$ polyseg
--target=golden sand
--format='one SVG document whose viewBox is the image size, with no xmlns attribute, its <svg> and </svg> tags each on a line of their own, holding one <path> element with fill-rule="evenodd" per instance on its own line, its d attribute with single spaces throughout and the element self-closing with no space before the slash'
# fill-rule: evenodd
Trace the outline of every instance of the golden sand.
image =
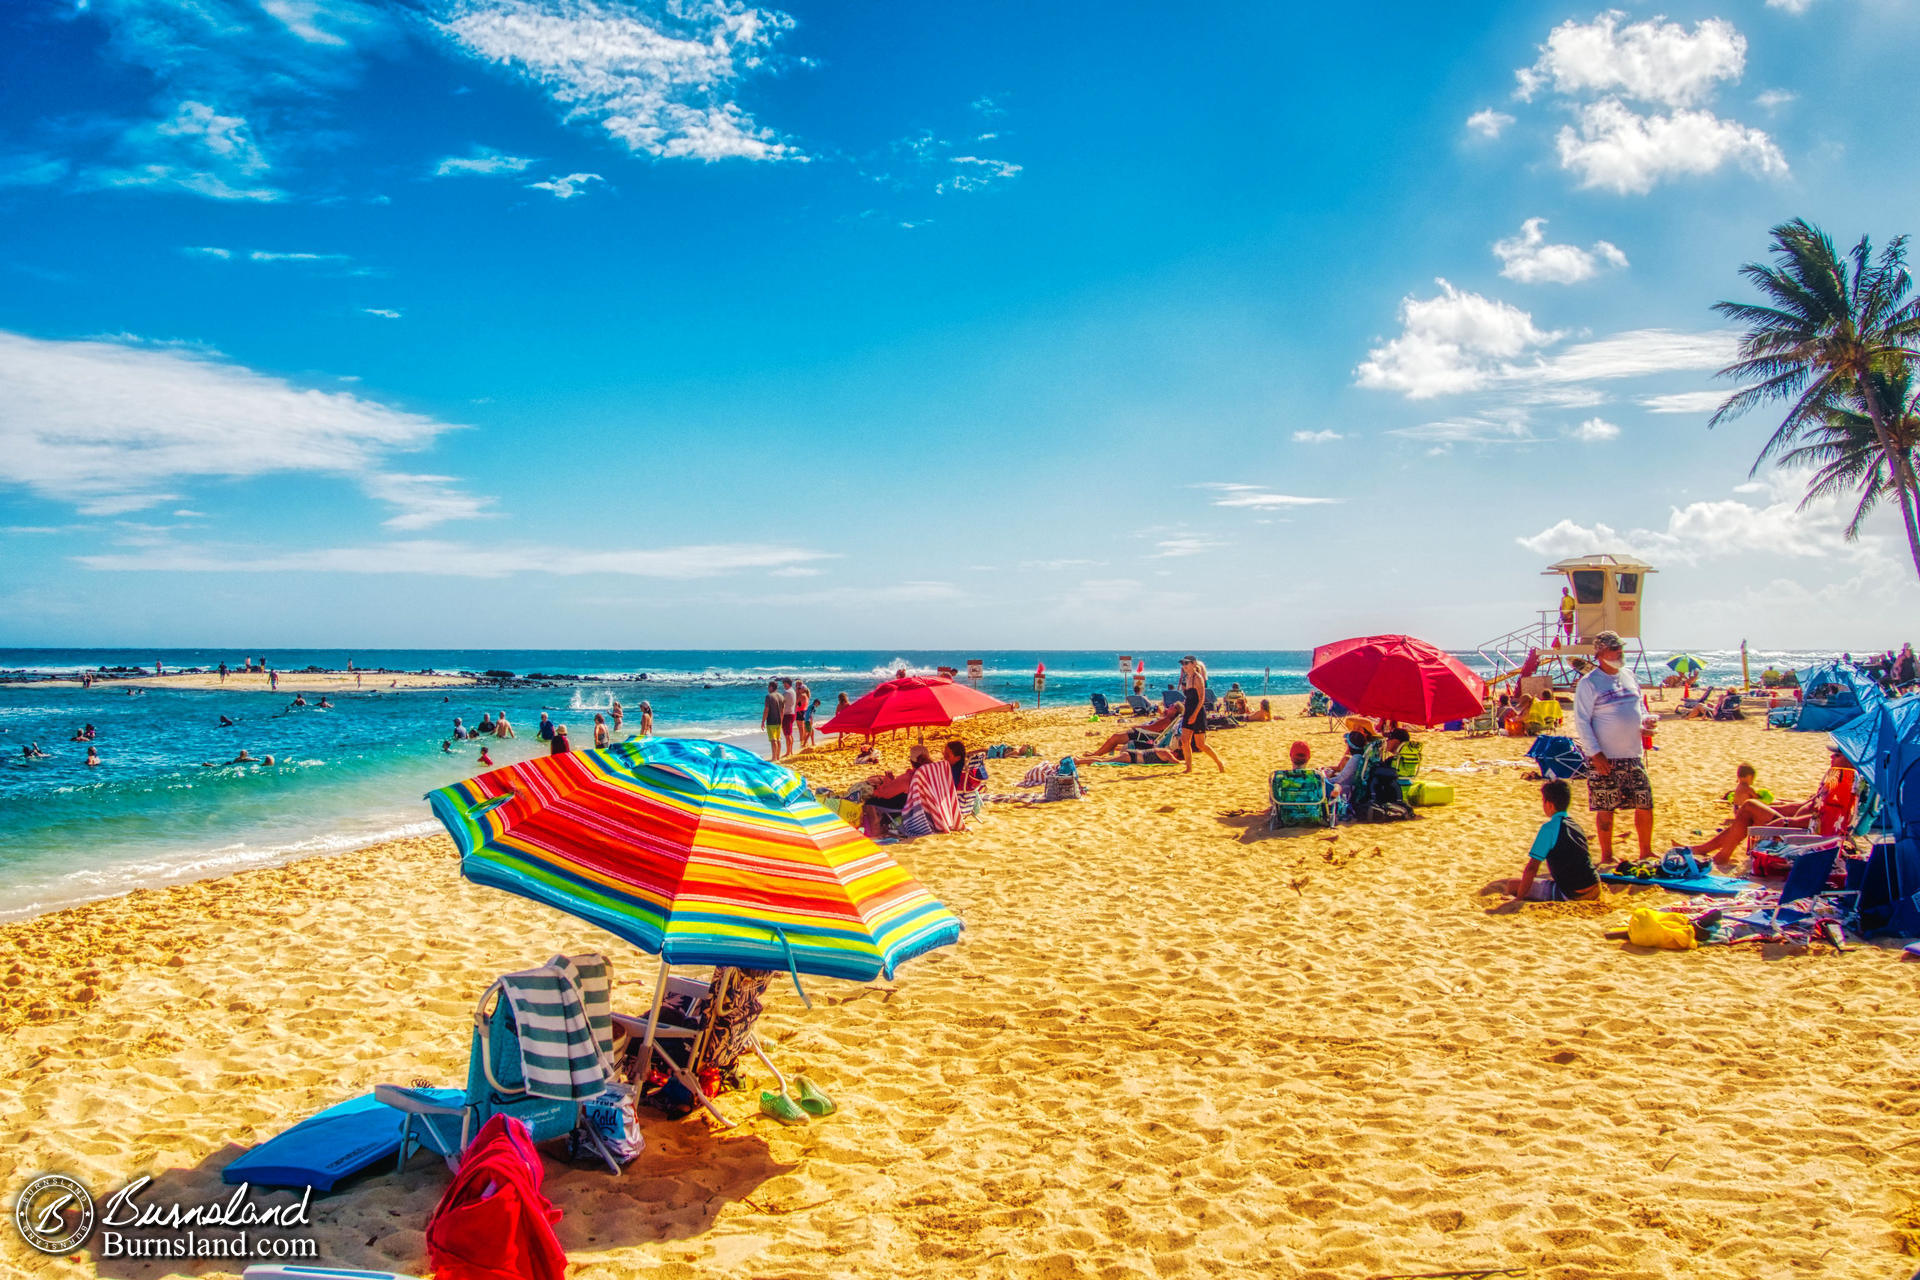
<svg viewBox="0 0 1920 1280">
<path fill-rule="evenodd" d="M 1293 719 L 1218 734 L 1230 771 L 1094 767 L 1084 802 L 997 808 L 971 831 L 894 849 L 969 925 L 960 946 L 905 966 L 894 989 L 815 981 L 812 1013 L 779 988 L 760 1029 L 775 1060 L 822 1083 L 841 1113 L 793 1130 L 754 1114 L 750 1094 L 721 1099 L 736 1128 L 647 1116 L 647 1151 L 621 1178 L 548 1160 L 547 1192 L 567 1213 L 558 1229 L 579 1277 L 1101 1276 L 1248 1275 L 1360 1278 L 1504 1268 L 1529 1277 L 1900 1277 L 1920 1224 L 1920 972 L 1887 946 L 1808 954 L 1750 947 L 1647 953 L 1602 938 L 1628 902 L 1511 908 L 1486 887 L 1518 872 L 1539 811 L 1515 741 L 1432 735 L 1427 763 L 1457 784 L 1460 802 L 1396 826 L 1268 835 L 1261 820 L 1266 775 L 1296 736 L 1329 759 L 1335 741 L 1325 722 Z M 0 929 L 0 1141 L 9 1198 L 30 1172 L 70 1171 L 100 1191 L 151 1170 L 168 1197 L 219 1199 L 218 1170 L 244 1146 L 377 1082 L 463 1081 L 471 1001 L 493 976 L 574 948 L 603 948 L 614 958 L 625 1008 L 642 1008 L 652 964 L 627 946 L 546 908 L 462 882 L 448 841 L 434 837 L 98 903 Z M 1821 775 L 1821 739 L 1740 724 L 1666 724 L 1651 762 L 1665 842 L 1716 826 L 1735 762 L 1751 759 L 1781 795 L 1803 795 Z M 315 1203 L 322 1260 L 340 1265 L 425 1271 L 422 1229 L 447 1175 L 425 1156 L 403 1174 L 377 1173 Z M 1087 747 L 1092 725 L 1055 711 L 967 726 L 968 741 L 1033 741 L 1050 755 Z M 6 1231 L 0 1269 L 34 1275 L 162 1276 L 176 1264 L 32 1256 Z M 848 751 L 798 761 L 819 782 L 852 778 Z M 1031 761 L 994 762 L 994 789 L 1007 790 Z"/>
<path fill-rule="evenodd" d="M 340 692 L 364 688 L 368 690 L 448 688 L 473 685 L 476 679 L 462 675 L 369 671 L 281 671 L 275 686 L 266 672 L 230 671 L 224 681 L 217 672 L 196 671 L 125 677 L 104 677 L 93 679 L 93 687 L 133 687 L 145 689 L 266 691 L 273 687 L 282 692 Z M 80 687 L 79 678 L 64 678 L 44 682 L 55 686 Z"/>
</svg>

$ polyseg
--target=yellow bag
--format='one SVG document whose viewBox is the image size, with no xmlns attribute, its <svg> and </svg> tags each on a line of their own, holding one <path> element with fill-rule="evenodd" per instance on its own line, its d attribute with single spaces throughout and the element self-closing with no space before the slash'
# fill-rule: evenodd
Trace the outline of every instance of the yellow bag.
<svg viewBox="0 0 1920 1280">
<path fill-rule="evenodd" d="M 1698 944 L 1690 920 L 1678 913 L 1658 911 L 1647 906 L 1634 909 L 1628 925 L 1628 941 L 1635 945 L 1658 948 L 1681 950 L 1697 949 Z"/>
</svg>

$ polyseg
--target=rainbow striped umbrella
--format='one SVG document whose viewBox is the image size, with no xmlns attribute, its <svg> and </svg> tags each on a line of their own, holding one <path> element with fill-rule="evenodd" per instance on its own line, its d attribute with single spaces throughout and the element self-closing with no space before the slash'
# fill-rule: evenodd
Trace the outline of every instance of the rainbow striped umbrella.
<svg viewBox="0 0 1920 1280">
<path fill-rule="evenodd" d="M 963 924 L 883 850 L 821 805 L 795 773 L 728 744 L 648 737 L 600 749 L 537 757 L 431 792 L 427 799 L 459 847 L 464 877 L 554 906 L 606 929 L 669 964 L 732 966 L 802 973 L 860 981 L 893 974 L 901 962 L 957 940 Z"/>
</svg>

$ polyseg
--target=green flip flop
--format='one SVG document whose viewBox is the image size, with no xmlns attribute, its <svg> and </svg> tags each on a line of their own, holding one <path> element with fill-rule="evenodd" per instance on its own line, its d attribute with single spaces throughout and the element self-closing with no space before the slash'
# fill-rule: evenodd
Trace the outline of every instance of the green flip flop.
<svg viewBox="0 0 1920 1280">
<path fill-rule="evenodd" d="M 836 1104 L 822 1092 L 805 1076 L 796 1077 L 795 1084 L 799 1105 L 809 1115 L 817 1118 L 833 1114 L 837 1109 Z"/>
<path fill-rule="evenodd" d="M 788 1094 L 763 1091 L 760 1096 L 760 1109 L 762 1113 L 788 1125 L 801 1125 L 807 1122 L 807 1115 Z"/>
</svg>

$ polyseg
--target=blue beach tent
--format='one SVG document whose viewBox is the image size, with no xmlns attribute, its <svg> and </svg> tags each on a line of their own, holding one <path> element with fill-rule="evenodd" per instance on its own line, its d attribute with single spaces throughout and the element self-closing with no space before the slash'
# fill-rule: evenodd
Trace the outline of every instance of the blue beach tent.
<svg viewBox="0 0 1920 1280">
<path fill-rule="evenodd" d="M 1865 787 L 1869 788 L 1878 806 L 1870 829 L 1877 840 L 1860 887 L 1859 914 L 1863 933 L 1920 937 L 1920 694 L 1897 699 L 1883 700 L 1869 713 L 1831 733 L 1830 741 L 1856 768 Z"/>
<path fill-rule="evenodd" d="M 1832 662 L 1814 666 L 1798 673 L 1801 689 L 1801 712 L 1794 726 L 1798 731 L 1832 732 L 1870 713 L 1886 700 L 1879 686 L 1863 673 L 1850 665 Z"/>
</svg>

